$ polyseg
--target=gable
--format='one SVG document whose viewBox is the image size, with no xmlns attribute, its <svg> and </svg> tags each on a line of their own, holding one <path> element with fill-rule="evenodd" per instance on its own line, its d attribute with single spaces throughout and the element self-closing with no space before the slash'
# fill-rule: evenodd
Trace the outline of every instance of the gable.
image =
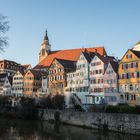
<svg viewBox="0 0 140 140">
<path fill-rule="evenodd" d="M 121 60 L 120 63 L 126 62 L 137 61 L 135 60 L 140 60 L 131 50 L 128 50 L 124 55 Z"/>
<path fill-rule="evenodd" d="M 64 67 L 60 64 L 62 63 L 58 63 L 60 62 L 56 59 L 54 59 L 50 66 L 50 68 L 59 68 L 59 67 L 63 68 Z"/>
<path fill-rule="evenodd" d="M 84 61 L 85 62 L 86 61 L 87 63 L 87 60 L 84 55 L 85 54 L 81 53 L 78 60 L 77 59 L 77 63 Z"/>
<path fill-rule="evenodd" d="M 101 61 L 103 64 L 103 62 L 96 54 L 91 61 L 91 63 L 92 63 L 96 61 Z"/>
<path fill-rule="evenodd" d="M 26 77 L 30 76 L 34 77 L 33 73 L 31 71 L 27 71 L 25 75 L 25 77 L 28 76 Z"/>
<path fill-rule="evenodd" d="M 109 71 L 113 71 L 113 73 L 116 73 L 113 68 L 111 64 L 109 63 L 106 69 L 105 68 L 105 73 L 103 74 L 108 74 Z"/>
<path fill-rule="evenodd" d="M 17 76 L 22 76 L 23 77 L 22 73 L 20 71 L 16 71 L 18 72 L 14 75 L 14 77 Z"/>
<path fill-rule="evenodd" d="M 8 77 L 5 77 L 4 85 L 10 85 L 11 86 L 10 82 L 9 81 Z"/>
</svg>

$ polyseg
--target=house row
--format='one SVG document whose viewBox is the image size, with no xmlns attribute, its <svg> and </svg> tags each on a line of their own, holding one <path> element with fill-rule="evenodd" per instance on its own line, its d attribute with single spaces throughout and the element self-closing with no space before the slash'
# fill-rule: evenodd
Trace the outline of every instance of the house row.
<svg viewBox="0 0 140 140">
<path fill-rule="evenodd" d="M 34 97 L 37 96 L 41 96 L 46 95 L 47 91 L 47 76 L 46 72 L 37 71 L 37 70 L 30 69 L 26 71 L 24 71 L 18 70 L 13 76 L 13 77 L 8 75 L 7 73 L 1 73 L 0 76 L 0 95 L 11 96 L 19 97 L 26 96 L 30 96 Z"/>
<path fill-rule="evenodd" d="M 26 71 L 27 68 L 31 66 L 29 65 L 22 65 L 13 61 L 7 60 L 0 60 L 0 95 L 9 95 L 7 96 L 11 95 L 12 83 L 14 74 L 19 70 L 20 71 Z"/>
<path fill-rule="evenodd" d="M 48 94 L 64 94 L 66 97 L 66 101 L 70 106 L 71 97 L 81 104 L 96 104 L 107 103 L 112 104 L 121 103 L 140 104 L 140 81 L 139 77 L 140 77 L 139 73 L 140 69 L 140 41 L 132 48 L 127 51 L 124 55 L 120 61 L 111 56 L 108 56 L 106 52 L 104 47 L 100 46 L 99 47 L 87 48 L 72 49 L 66 50 L 60 50 L 52 51 L 50 43 L 46 31 L 46 33 L 42 42 L 40 51 L 39 56 L 39 63 L 33 68 L 41 71 L 46 71 L 48 74 Z"/>
<path fill-rule="evenodd" d="M 21 71 L 17 71 L 15 75 L 13 76 L 12 93 L 13 96 L 31 96 L 33 97 L 42 95 L 47 93 L 47 76 L 46 72 L 37 71 L 37 70 L 30 69 L 25 72 Z"/>
<path fill-rule="evenodd" d="M 16 96 L 42 96 L 50 94 L 52 95 L 61 94 L 65 95 L 66 103 L 68 107 L 75 103 L 83 106 L 95 104 L 106 104 L 104 103 L 115 105 L 119 103 L 140 104 L 140 41 L 125 53 L 121 60 L 119 60 L 112 56 L 109 56 L 103 46 L 94 47 L 90 48 L 83 48 L 63 50 L 58 50 L 52 51 L 48 36 L 46 31 L 46 33 L 41 44 L 41 48 L 39 54 L 39 62 L 33 69 L 28 65 L 23 65 L 17 64 L 12 61 L 7 61 L 0 62 L 0 79 L 0 84 L 5 83 L 5 88 L 0 88 L 0 94 L 9 95 L 9 94 Z M 4 79 L 10 82 L 2 82 L 5 76 L 9 76 Z M 10 94 L 10 87 L 12 89 Z"/>
<path fill-rule="evenodd" d="M 55 94 L 63 94 L 67 97 L 66 98 L 67 105 L 70 105 L 70 98 L 74 96 L 75 100 L 79 100 L 82 104 L 82 105 L 93 104 L 100 104 L 101 102 L 112 103 L 110 104 L 115 104 L 119 102 L 118 85 L 118 77 L 117 72 L 118 66 L 118 62 L 114 57 L 108 56 L 102 56 L 96 52 L 94 53 L 95 52 L 90 53 L 85 50 L 81 52 L 79 57 L 77 61 L 64 60 L 62 59 L 55 58 L 52 62 L 49 68 L 48 75 L 48 93 Z"/>
</svg>

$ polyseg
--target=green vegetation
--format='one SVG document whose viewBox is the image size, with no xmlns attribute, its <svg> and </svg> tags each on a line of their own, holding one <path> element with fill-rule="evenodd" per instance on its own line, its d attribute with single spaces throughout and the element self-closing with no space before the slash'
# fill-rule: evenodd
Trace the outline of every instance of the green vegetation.
<svg viewBox="0 0 140 140">
<path fill-rule="evenodd" d="M 38 114 L 36 113 L 38 113 L 35 105 L 35 99 L 31 98 L 24 97 L 20 98 L 14 98 L 6 96 L 0 96 L 0 117 L 7 117 L 14 118 L 29 119 L 37 119 Z M 19 104 L 18 105 L 12 106 L 12 104 L 13 100 L 17 100 L 15 101 Z"/>
<path fill-rule="evenodd" d="M 108 107 L 107 105 L 105 112 L 108 113 L 121 113 L 134 114 L 140 114 L 140 106 L 136 106 L 122 105 L 113 106 L 109 105 Z"/>
<path fill-rule="evenodd" d="M 37 106 L 39 107 L 37 108 L 41 108 L 44 109 L 42 108 L 46 109 L 44 108 L 51 109 L 61 109 L 59 110 L 65 109 L 65 99 L 63 95 L 57 95 L 55 96 L 48 96 L 45 98 L 40 99 L 40 101 Z"/>
<path fill-rule="evenodd" d="M 62 95 L 57 95 L 55 96 L 49 96 L 45 98 L 35 99 L 36 98 L 26 97 L 16 97 L 0 96 L 0 117 L 21 118 L 19 119 L 29 119 L 33 120 L 34 119 L 38 119 L 38 109 L 59 109 L 61 110 L 65 108 L 65 103 L 64 96 Z"/>
</svg>

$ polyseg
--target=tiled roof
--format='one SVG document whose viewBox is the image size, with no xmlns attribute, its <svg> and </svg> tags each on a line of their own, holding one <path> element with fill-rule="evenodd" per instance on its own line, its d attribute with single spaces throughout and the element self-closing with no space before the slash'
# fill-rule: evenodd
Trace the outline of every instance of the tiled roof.
<svg viewBox="0 0 140 140">
<path fill-rule="evenodd" d="M 28 70 L 36 77 L 40 77 L 48 74 L 45 72 L 43 72 L 38 70 L 30 69 L 32 70 Z M 27 72 L 28 72 L 28 71 L 27 70 Z"/>
<path fill-rule="evenodd" d="M 118 71 L 118 62 L 110 62 L 111 65 L 113 69 L 117 74 Z"/>
<path fill-rule="evenodd" d="M 66 69 L 72 69 L 76 68 L 76 61 L 73 61 L 61 59 L 55 59 Z"/>
<path fill-rule="evenodd" d="M 54 58 L 62 59 L 67 60 L 73 61 L 77 61 L 80 55 L 80 53 L 85 51 L 85 50 L 86 49 L 86 51 L 90 52 L 97 52 L 101 55 L 106 55 L 106 51 L 105 51 L 104 47 L 96 47 L 96 48 L 82 48 L 76 49 L 62 50 L 54 52 L 53 52 L 50 54 L 37 65 L 33 68 L 36 69 L 45 68 L 50 66 Z"/>
<path fill-rule="evenodd" d="M 130 50 L 139 58 L 140 58 L 140 51 Z"/>
<path fill-rule="evenodd" d="M 30 64 L 26 64 L 22 65 L 22 66 L 26 69 L 32 65 Z"/>
<path fill-rule="evenodd" d="M 105 64 L 106 62 L 106 64 L 110 62 L 114 62 L 115 59 L 116 61 L 115 57 L 111 56 L 101 56 L 101 55 L 97 53 L 96 56 L 98 56 L 100 60 L 101 59 Z"/>
</svg>

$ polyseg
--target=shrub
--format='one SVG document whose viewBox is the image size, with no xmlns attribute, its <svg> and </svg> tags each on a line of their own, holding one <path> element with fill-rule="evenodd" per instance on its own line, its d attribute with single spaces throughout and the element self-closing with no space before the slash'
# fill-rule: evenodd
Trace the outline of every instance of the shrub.
<svg viewBox="0 0 140 140">
<path fill-rule="evenodd" d="M 108 113 L 123 113 L 134 114 L 138 113 L 136 109 L 136 106 L 122 105 L 113 106 L 109 105 L 109 107 L 108 105 L 105 112 Z"/>
</svg>

